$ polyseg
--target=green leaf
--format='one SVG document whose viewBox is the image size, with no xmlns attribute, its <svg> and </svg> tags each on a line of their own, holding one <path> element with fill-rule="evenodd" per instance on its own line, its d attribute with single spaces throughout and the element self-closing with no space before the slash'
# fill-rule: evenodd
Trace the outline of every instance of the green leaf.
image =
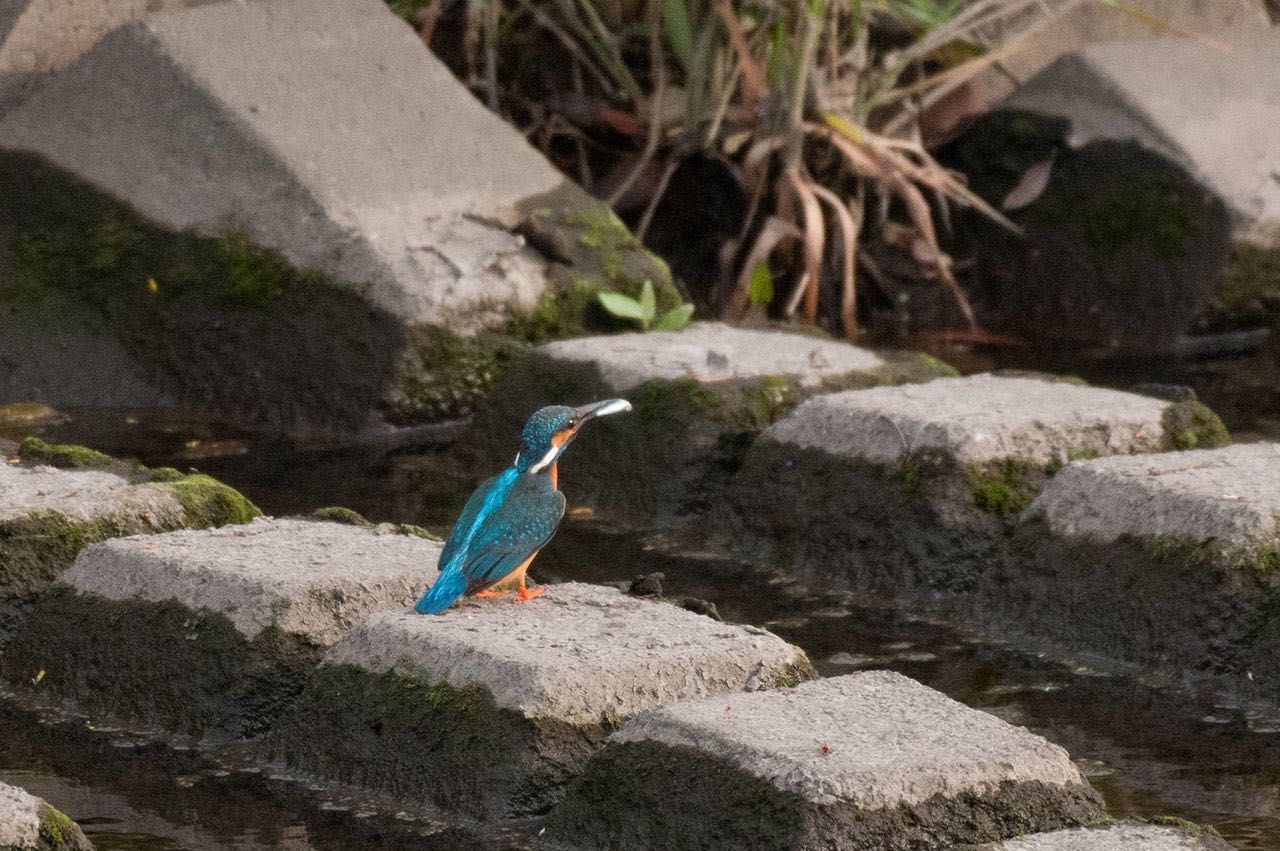
<svg viewBox="0 0 1280 851">
<path fill-rule="evenodd" d="M 597 297 L 605 310 L 616 317 L 635 320 L 643 322 L 643 311 L 639 301 L 624 294 L 613 292 L 600 292 Z"/>
<path fill-rule="evenodd" d="M 694 42 L 688 8 L 683 0 L 663 0 L 663 18 L 668 40 L 676 57 L 687 72 L 692 60 Z"/>
<path fill-rule="evenodd" d="M 751 304 L 767 305 L 772 302 L 774 295 L 773 279 L 766 260 L 761 260 L 752 270 L 749 283 L 749 294 Z"/>
<path fill-rule="evenodd" d="M 656 295 L 651 281 L 646 279 L 643 283 L 638 302 L 641 310 L 641 315 L 640 319 L 643 325 L 647 328 L 653 320 L 656 313 Z"/>
<path fill-rule="evenodd" d="M 685 303 L 669 311 L 657 320 L 652 329 L 656 331 L 673 331 L 680 330 L 688 325 L 695 308 L 693 304 Z"/>
</svg>

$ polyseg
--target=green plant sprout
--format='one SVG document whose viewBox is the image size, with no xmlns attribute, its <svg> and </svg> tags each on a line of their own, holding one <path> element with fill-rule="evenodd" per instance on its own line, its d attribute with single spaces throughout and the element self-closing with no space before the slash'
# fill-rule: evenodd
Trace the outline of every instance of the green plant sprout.
<svg viewBox="0 0 1280 851">
<path fill-rule="evenodd" d="M 656 297 L 652 281 L 645 279 L 639 297 L 634 298 L 619 292 L 600 292 L 597 297 L 604 309 L 613 316 L 638 322 L 643 331 L 674 331 L 683 329 L 688 325 L 694 311 L 694 304 L 684 303 L 665 313 L 661 317 L 656 317 Z"/>
</svg>

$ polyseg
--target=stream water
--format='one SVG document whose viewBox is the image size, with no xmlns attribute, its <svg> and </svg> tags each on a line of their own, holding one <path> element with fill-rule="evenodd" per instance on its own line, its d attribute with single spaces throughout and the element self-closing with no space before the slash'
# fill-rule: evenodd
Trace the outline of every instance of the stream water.
<svg viewBox="0 0 1280 851">
<path fill-rule="evenodd" d="M 963 701 L 1030 729 L 1067 748 L 1118 817 L 1178 817 L 1213 826 L 1239 849 L 1280 849 L 1280 718 L 1263 707 L 1231 704 L 1205 705 L 1086 669 L 1066 667 L 1011 648 L 978 642 L 948 628 L 899 613 L 861 608 L 851 598 L 729 563 L 661 555 L 628 538 L 609 535 L 587 520 L 570 520 L 543 553 L 533 571 L 539 581 L 624 582 L 644 573 L 662 572 L 666 593 L 709 599 L 726 620 L 761 624 L 804 648 L 824 675 L 883 667 L 899 671 Z M 211 769 L 195 757 L 155 744 L 38 723 L 32 716 L 0 703 L 0 781 L 23 785 L 76 818 L 101 851 L 128 849 L 331 849 L 465 847 L 422 838 L 423 827 L 397 816 L 316 797 L 313 791 L 266 779 L 256 772 Z M 371 449 L 303 453 L 283 444 L 257 444 L 240 435 L 161 417 L 83 412 L 67 423 L 44 429 L 46 439 L 85 443 L 147 464 L 201 469 L 241 489 L 270 514 L 284 515 L 336 504 L 354 508 L 374 520 L 416 521 L 442 532 L 465 493 L 461 488 L 427 509 L 406 499 L 406 475 L 456 481 L 456 471 L 434 471 L 438 456 L 400 457 Z"/>
</svg>

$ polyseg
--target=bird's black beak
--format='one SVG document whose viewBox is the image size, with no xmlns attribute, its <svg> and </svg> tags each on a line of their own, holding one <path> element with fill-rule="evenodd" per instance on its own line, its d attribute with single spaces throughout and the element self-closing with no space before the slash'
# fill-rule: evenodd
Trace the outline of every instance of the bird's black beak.
<svg viewBox="0 0 1280 851">
<path fill-rule="evenodd" d="M 579 428 L 589 420 L 599 417 L 631 411 L 633 406 L 625 399 L 610 399 L 575 408 L 575 414 Z"/>
</svg>

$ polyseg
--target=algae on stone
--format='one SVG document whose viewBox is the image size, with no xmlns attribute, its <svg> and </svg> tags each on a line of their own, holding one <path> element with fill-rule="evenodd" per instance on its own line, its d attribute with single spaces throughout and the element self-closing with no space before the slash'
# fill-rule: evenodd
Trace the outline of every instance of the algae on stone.
<svg viewBox="0 0 1280 851">
<path fill-rule="evenodd" d="M 148 482 L 140 486 L 160 490 L 174 495 L 183 506 L 186 523 L 190 528 L 213 528 L 231 524 L 246 523 L 261 515 L 261 511 L 237 490 L 209 476 L 201 474 L 191 474 L 175 480 Z"/>
<path fill-rule="evenodd" d="M 1167 450 L 1208 449 L 1226 445 L 1231 442 L 1230 435 L 1220 418 L 1207 406 L 1195 400 L 1185 400 L 1170 405 L 1162 417 L 1162 445 Z"/>
<path fill-rule="evenodd" d="M 19 459 L 28 462 L 62 468 L 98 468 L 111 465 L 114 461 L 110 456 L 87 447 L 70 444 L 50 444 L 34 436 L 28 436 L 21 443 L 19 449 Z"/>
</svg>

